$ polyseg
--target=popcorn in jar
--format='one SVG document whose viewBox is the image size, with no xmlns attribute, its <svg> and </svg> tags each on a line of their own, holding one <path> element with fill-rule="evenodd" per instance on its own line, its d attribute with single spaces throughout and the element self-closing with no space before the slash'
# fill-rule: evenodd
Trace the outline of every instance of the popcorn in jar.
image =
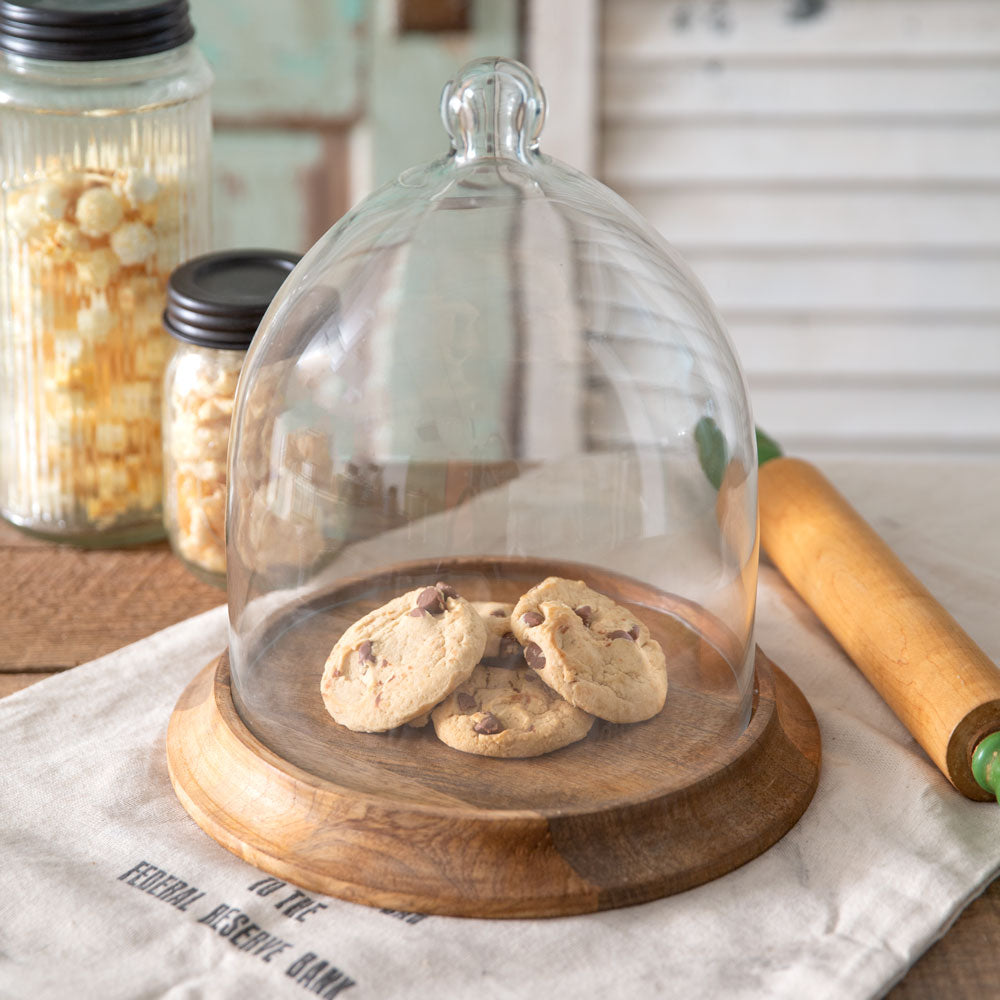
<svg viewBox="0 0 1000 1000">
<path fill-rule="evenodd" d="M 164 377 L 164 519 L 173 550 L 199 578 L 224 586 L 226 563 L 225 514 L 228 440 L 234 397 L 243 362 L 258 325 L 274 295 L 299 257 L 279 252 L 251 250 L 206 254 L 179 267 L 170 278 L 164 323 L 168 332 L 178 341 Z"/>
<path fill-rule="evenodd" d="M 13 0 L 0 9 L 0 121 L 4 134 L 0 215 L 0 514 L 20 528 L 43 537 L 86 545 L 114 545 L 162 536 L 161 384 L 170 346 L 161 321 L 168 276 L 181 260 L 208 248 L 211 72 L 193 45 L 186 1 L 123 0 L 132 20 L 123 22 L 119 11 L 51 3 L 35 19 L 34 6 Z"/>
</svg>

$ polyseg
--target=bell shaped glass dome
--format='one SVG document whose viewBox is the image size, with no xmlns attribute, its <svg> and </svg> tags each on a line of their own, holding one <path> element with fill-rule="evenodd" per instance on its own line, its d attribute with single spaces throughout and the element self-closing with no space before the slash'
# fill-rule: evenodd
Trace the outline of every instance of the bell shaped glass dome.
<svg viewBox="0 0 1000 1000">
<path fill-rule="evenodd" d="M 529 69 L 503 58 L 471 62 L 445 88 L 440 109 L 452 146 L 442 159 L 408 170 L 341 219 L 297 265 L 270 306 L 245 363 L 233 419 L 227 520 L 231 675 L 235 705 L 248 728 L 280 757 L 326 780 L 372 792 L 391 769 L 401 796 L 417 780 L 489 808 L 583 808 L 660 791 L 684 780 L 682 761 L 738 740 L 752 714 L 757 566 L 755 440 L 745 380 L 724 328 L 704 289 L 677 254 L 634 209 L 602 184 L 543 154 L 538 147 L 546 102 Z M 586 761 L 587 787 L 563 779 Z"/>
</svg>

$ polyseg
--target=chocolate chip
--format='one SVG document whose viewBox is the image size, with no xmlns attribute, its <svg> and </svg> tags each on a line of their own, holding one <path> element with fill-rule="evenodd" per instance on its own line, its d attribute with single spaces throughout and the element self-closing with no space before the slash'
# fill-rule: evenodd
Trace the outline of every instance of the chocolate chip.
<svg viewBox="0 0 1000 1000">
<path fill-rule="evenodd" d="M 358 652 L 359 662 L 363 665 L 367 662 L 375 663 L 377 660 L 373 652 L 373 646 L 371 640 L 366 640 L 358 647 Z"/>
<path fill-rule="evenodd" d="M 442 614 L 445 610 L 444 599 L 439 591 L 433 587 L 427 587 L 417 596 L 416 608 L 434 615 Z"/>
<path fill-rule="evenodd" d="M 506 617 L 506 612 L 502 609 L 497 608 L 493 610 L 490 614 L 495 617 Z"/>
<path fill-rule="evenodd" d="M 426 613 L 424 609 L 420 607 L 416 607 L 409 612 L 409 616 L 419 618 L 423 616 Z"/>
<path fill-rule="evenodd" d="M 497 734 L 504 731 L 504 727 L 496 717 L 491 712 L 486 712 L 480 720 L 474 724 L 473 729 L 477 734 L 492 735 Z"/>
<path fill-rule="evenodd" d="M 593 619 L 593 610 L 588 604 L 575 609 L 575 613 L 582 621 L 585 626 L 589 628 L 591 626 Z"/>
<path fill-rule="evenodd" d="M 459 691 L 456 696 L 456 701 L 459 709 L 464 712 L 469 712 L 475 710 L 477 706 L 477 702 L 473 696 L 465 692 Z"/>
<path fill-rule="evenodd" d="M 507 633 L 500 637 L 498 651 L 496 655 L 482 658 L 481 662 L 484 666 L 507 669 L 513 669 L 524 664 L 524 655 L 523 648 L 512 633 Z"/>
<path fill-rule="evenodd" d="M 444 598 L 456 598 L 459 596 L 456 590 L 448 584 L 439 581 L 435 585 L 435 587 Z"/>
<path fill-rule="evenodd" d="M 633 641 L 637 641 L 639 637 L 640 632 L 638 624 L 633 624 L 627 633 L 632 637 Z"/>
<path fill-rule="evenodd" d="M 545 657 L 540 647 L 536 643 L 530 642 L 524 647 L 524 656 L 527 663 L 530 668 L 536 670 L 541 670 L 545 665 Z"/>
<path fill-rule="evenodd" d="M 630 633 L 623 630 L 615 630 L 607 635 L 607 638 L 614 640 L 615 639 L 627 639 L 631 641 L 635 641 L 635 638 Z"/>
<path fill-rule="evenodd" d="M 544 616 L 537 612 L 529 611 L 524 613 L 521 617 L 522 622 L 528 626 L 533 627 L 542 624 L 544 621 Z"/>
</svg>

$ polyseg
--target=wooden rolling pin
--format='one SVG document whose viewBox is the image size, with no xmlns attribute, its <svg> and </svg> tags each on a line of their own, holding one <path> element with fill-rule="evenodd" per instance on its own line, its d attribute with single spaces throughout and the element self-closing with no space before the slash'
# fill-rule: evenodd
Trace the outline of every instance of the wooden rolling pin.
<svg viewBox="0 0 1000 1000">
<path fill-rule="evenodd" d="M 767 457 L 762 448 L 759 475 L 760 540 L 765 551 L 952 784 L 969 798 L 985 801 L 1000 793 L 1000 671 L 873 530 L 815 467 L 795 458 Z"/>
</svg>

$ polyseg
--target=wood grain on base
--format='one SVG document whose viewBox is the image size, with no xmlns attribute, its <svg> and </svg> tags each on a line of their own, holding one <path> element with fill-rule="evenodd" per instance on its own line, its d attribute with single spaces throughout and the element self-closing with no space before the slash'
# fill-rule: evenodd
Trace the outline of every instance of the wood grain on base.
<svg viewBox="0 0 1000 1000">
<path fill-rule="evenodd" d="M 813 795 L 819 774 L 819 735 L 814 716 L 798 689 L 758 651 L 756 704 L 749 727 L 735 743 L 729 761 L 706 769 L 703 761 L 689 761 L 690 771 L 701 776 L 663 796 L 600 809 L 546 810 L 490 808 L 462 802 L 479 793 L 461 782 L 476 780 L 476 767 L 463 768 L 465 755 L 455 754 L 452 803 L 445 803 L 429 783 L 426 802 L 416 801 L 413 774 L 399 792 L 392 768 L 380 768 L 379 788 L 364 792 L 317 777 L 277 756 L 246 729 L 233 706 L 227 654 L 201 672 L 178 701 L 166 736 L 170 776 L 180 800 L 199 825 L 223 846 L 260 868 L 304 888 L 371 905 L 423 912 L 482 917 L 536 917 L 588 912 L 650 900 L 697 885 L 743 864 L 775 842 L 795 823 Z M 584 770 L 577 779 L 585 794 L 591 776 Z M 335 729 L 331 730 L 331 753 L 336 754 Z"/>
</svg>

